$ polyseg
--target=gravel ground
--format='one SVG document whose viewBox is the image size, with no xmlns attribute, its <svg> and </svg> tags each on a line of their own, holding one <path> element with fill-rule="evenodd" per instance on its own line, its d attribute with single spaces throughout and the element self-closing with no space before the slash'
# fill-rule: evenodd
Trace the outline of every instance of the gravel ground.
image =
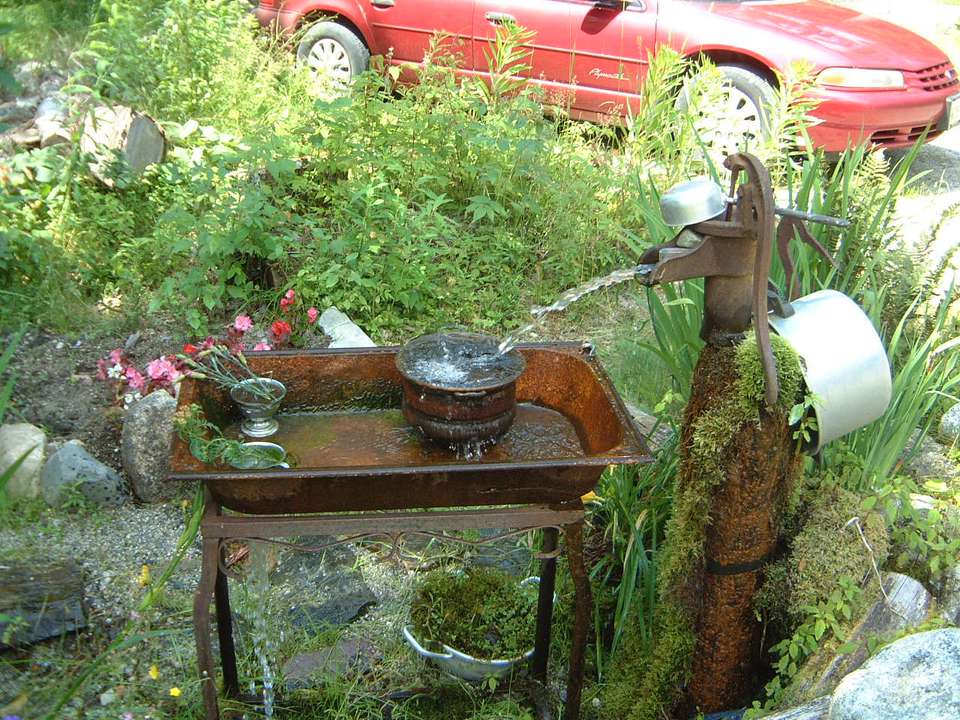
<svg viewBox="0 0 960 720">
<path fill-rule="evenodd" d="M 86 573 L 85 591 L 91 612 L 90 621 L 110 627 L 119 625 L 128 618 L 144 593 L 138 582 L 142 565 L 149 565 L 153 578 L 157 577 L 172 555 L 184 527 L 185 511 L 178 502 L 141 507 L 129 504 L 119 508 L 56 515 L 19 529 L 0 531 L 0 557 L 32 559 L 37 562 L 70 559 L 77 561 Z M 193 589 L 199 578 L 199 542 L 189 552 L 172 580 L 175 586 Z"/>
</svg>

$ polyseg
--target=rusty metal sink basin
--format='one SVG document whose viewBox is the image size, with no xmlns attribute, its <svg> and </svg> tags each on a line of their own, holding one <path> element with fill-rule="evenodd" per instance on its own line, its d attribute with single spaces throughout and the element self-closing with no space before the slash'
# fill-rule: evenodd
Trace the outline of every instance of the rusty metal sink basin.
<svg viewBox="0 0 960 720">
<path fill-rule="evenodd" d="M 527 366 L 516 385 L 517 413 L 509 432 L 478 458 L 468 459 L 424 437 L 404 420 L 401 410 L 402 384 L 396 365 L 397 347 L 258 353 L 248 359 L 255 372 L 281 380 L 289 390 L 278 415 L 281 429 L 269 439 L 287 450 L 290 469 L 244 470 L 204 464 L 191 455 L 186 443 L 175 437 L 172 450 L 170 480 L 203 480 L 216 501 L 227 508 L 251 514 L 304 513 L 537 503 L 560 503 L 576 499 L 593 488 L 604 468 L 612 464 L 636 464 L 650 459 L 646 447 L 598 360 L 580 343 L 553 343 L 518 346 Z M 182 384 L 178 405 L 182 408 L 196 402 L 227 437 L 239 437 L 240 414 L 225 392 L 207 382 L 187 380 Z"/>
</svg>

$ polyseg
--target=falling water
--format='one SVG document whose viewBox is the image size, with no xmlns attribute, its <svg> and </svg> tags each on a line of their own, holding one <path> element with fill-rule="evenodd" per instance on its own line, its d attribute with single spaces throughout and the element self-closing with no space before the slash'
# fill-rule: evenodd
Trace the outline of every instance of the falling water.
<svg viewBox="0 0 960 720">
<path fill-rule="evenodd" d="M 250 541 L 249 568 L 246 584 L 247 600 L 246 607 L 252 626 L 252 639 L 256 658 L 260 665 L 262 676 L 263 713 L 268 718 L 273 717 L 275 692 L 274 683 L 275 676 L 271 661 L 275 647 L 268 621 L 268 599 L 270 583 L 269 576 L 271 550 L 265 542 Z M 251 683 L 250 693 L 255 694 L 255 686 Z"/>
<path fill-rule="evenodd" d="M 607 275 L 595 278 L 579 286 L 566 290 L 551 305 L 534 307 L 530 310 L 534 320 L 507 336 L 498 346 L 498 350 L 501 355 L 510 352 L 521 338 L 539 326 L 545 316 L 551 313 L 562 312 L 570 305 L 585 296 L 601 289 L 614 286 L 651 273 L 656 265 L 649 264 L 616 270 Z"/>
</svg>

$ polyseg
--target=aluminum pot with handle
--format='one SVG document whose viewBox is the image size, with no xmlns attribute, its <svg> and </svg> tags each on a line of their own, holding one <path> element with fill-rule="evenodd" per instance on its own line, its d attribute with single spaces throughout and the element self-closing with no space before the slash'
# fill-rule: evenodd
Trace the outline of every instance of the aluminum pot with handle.
<svg viewBox="0 0 960 720">
<path fill-rule="evenodd" d="M 869 424 L 883 415 L 891 401 L 892 387 L 890 365 L 880 338 L 870 320 L 855 302 L 842 293 L 832 290 L 822 290 L 791 302 L 795 313 L 785 318 L 771 313 L 769 322 L 775 332 L 788 341 L 801 358 L 803 375 L 808 389 L 819 401 L 814 407 L 818 428 L 805 450 L 814 454 L 831 441 Z"/>
</svg>

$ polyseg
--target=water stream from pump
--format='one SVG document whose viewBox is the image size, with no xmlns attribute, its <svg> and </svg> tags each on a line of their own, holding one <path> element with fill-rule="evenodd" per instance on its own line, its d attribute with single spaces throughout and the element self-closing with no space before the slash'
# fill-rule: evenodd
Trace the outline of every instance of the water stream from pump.
<svg viewBox="0 0 960 720">
<path fill-rule="evenodd" d="M 533 321 L 523 326 L 503 339 L 498 348 L 499 354 L 503 355 L 513 349 L 520 339 L 538 327 L 546 315 L 564 311 L 570 305 L 590 294 L 599 290 L 621 284 L 639 277 L 643 277 L 650 274 L 656 266 L 652 263 L 628 268 L 618 269 L 606 275 L 595 278 L 579 286 L 564 291 L 550 306 L 538 306 L 531 309 Z"/>
<path fill-rule="evenodd" d="M 275 684 L 275 674 L 272 663 L 275 645 L 271 632 L 268 614 L 270 582 L 269 578 L 270 562 L 270 549 L 265 542 L 251 541 L 250 546 L 246 587 L 248 603 L 246 608 L 251 626 L 251 636 L 254 652 L 261 669 L 262 681 L 263 715 L 268 718 L 274 717 Z M 250 693 L 255 694 L 255 687 L 251 681 Z"/>
</svg>

